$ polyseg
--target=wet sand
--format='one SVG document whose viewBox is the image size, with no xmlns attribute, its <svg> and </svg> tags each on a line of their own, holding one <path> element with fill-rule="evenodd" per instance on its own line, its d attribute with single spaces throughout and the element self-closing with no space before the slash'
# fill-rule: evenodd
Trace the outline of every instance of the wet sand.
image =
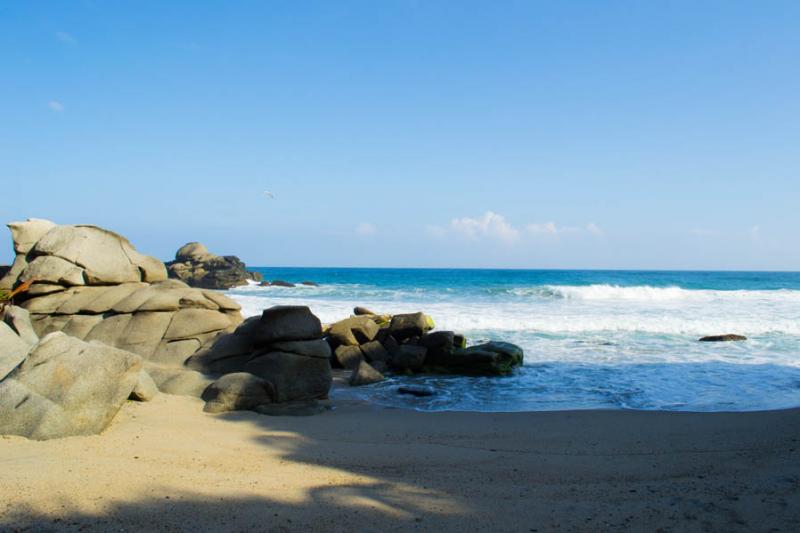
<svg viewBox="0 0 800 533">
<path fill-rule="evenodd" d="M 204 414 L 199 399 L 162 395 L 148 403 L 128 402 L 103 435 L 37 442 L 15 437 L 0 437 L 0 529 L 115 531 L 393 531 L 799 531 L 800 522 L 800 410 L 703 414 L 617 411 L 582 411 L 539 413 L 425 413 L 338 402 L 335 410 L 309 418 L 268 417 L 250 413 Z"/>
</svg>

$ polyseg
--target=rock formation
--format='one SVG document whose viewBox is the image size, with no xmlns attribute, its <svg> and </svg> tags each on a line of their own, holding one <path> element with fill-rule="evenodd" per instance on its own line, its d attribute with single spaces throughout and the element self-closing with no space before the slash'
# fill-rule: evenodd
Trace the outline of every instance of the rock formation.
<svg viewBox="0 0 800 533">
<path fill-rule="evenodd" d="M 255 272 L 248 272 L 244 263 L 237 256 L 220 256 L 211 254 L 203 244 L 196 242 L 186 244 L 177 251 L 175 260 L 166 264 L 169 277 L 180 280 L 192 287 L 222 290 L 247 284 L 248 280 L 261 281 L 262 275 Z"/>
<path fill-rule="evenodd" d="M 168 280 L 165 265 L 156 259 L 139 254 L 127 239 L 115 233 L 95 226 L 79 225 L 56 225 L 48 221 L 32 219 L 9 224 L 17 256 L 11 270 L 0 282 L 0 287 L 11 288 L 24 281 L 33 281 L 31 288 L 20 297 L 20 306 L 28 312 L 36 334 L 42 336 L 57 330 L 86 341 L 100 341 L 108 345 L 133 352 L 153 363 L 179 367 L 186 359 L 219 334 L 233 329 L 242 321 L 239 304 L 214 291 L 193 289 L 178 280 Z"/>
<path fill-rule="evenodd" d="M 326 398 L 332 382 L 330 363 L 331 351 L 327 342 L 322 339 L 322 328 L 319 320 L 306 306 L 275 306 L 264 311 L 261 317 L 250 317 L 230 335 L 221 336 L 211 345 L 189 358 L 186 366 L 206 373 L 223 374 L 245 372 L 267 381 L 272 389 L 272 397 L 275 402 L 283 402 L 313 400 Z"/>
</svg>

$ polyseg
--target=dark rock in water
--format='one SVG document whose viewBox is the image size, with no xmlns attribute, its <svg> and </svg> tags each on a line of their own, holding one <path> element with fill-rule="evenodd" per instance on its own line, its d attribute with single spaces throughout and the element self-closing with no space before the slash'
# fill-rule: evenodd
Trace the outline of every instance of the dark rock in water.
<svg viewBox="0 0 800 533">
<path fill-rule="evenodd" d="M 357 386 L 375 383 L 384 380 L 384 376 L 367 362 L 362 360 L 352 372 L 349 382 L 350 386 Z"/>
<path fill-rule="evenodd" d="M 380 342 L 390 355 L 390 356 L 398 350 L 399 350 L 400 345 L 393 336 L 389 334 L 384 337 Z"/>
<path fill-rule="evenodd" d="M 400 394 L 410 395 L 418 397 L 429 397 L 435 395 L 435 391 L 426 388 L 406 386 L 402 386 L 397 389 L 397 393 Z"/>
<path fill-rule="evenodd" d="M 384 374 L 389 370 L 389 366 L 387 362 L 378 360 L 370 363 L 370 364 L 374 369 L 383 374 Z"/>
<path fill-rule="evenodd" d="M 283 287 L 291 288 L 297 286 L 293 283 L 282 280 L 274 280 L 268 285 L 272 286 Z"/>
<path fill-rule="evenodd" d="M 355 307 L 353 311 L 354 315 L 360 316 L 361 315 L 376 315 L 378 314 L 364 307 L 358 306 L 356 307 Z"/>
<path fill-rule="evenodd" d="M 289 402 L 278 404 L 265 404 L 256 406 L 253 410 L 261 414 L 272 416 L 312 416 L 324 412 L 327 408 L 318 401 L 298 401 L 294 402 Z"/>
<path fill-rule="evenodd" d="M 259 286 L 266 287 L 270 286 L 270 282 L 268 281 L 261 281 L 259 284 Z"/>
<path fill-rule="evenodd" d="M 415 345 L 405 344 L 399 346 L 395 352 L 391 353 L 391 357 L 389 363 L 392 367 L 402 371 L 417 371 L 421 370 L 424 364 L 427 350 L 425 347 Z"/>
<path fill-rule="evenodd" d="M 467 340 L 465 336 L 462 334 L 454 334 L 454 340 L 453 338 L 454 347 L 457 348 L 466 348 L 467 344 Z"/>
<path fill-rule="evenodd" d="M 419 337 L 434 328 L 433 320 L 422 312 L 408 314 L 399 314 L 392 317 L 389 329 L 391 333 L 398 342 L 402 342 L 414 336 Z"/>
<path fill-rule="evenodd" d="M 318 339 L 322 337 L 322 328 L 320 320 L 313 314 L 307 306 L 274 306 L 263 311 L 259 324 L 255 332 L 254 339 L 256 346 L 260 346 L 281 341 L 305 340 Z"/>
<path fill-rule="evenodd" d="M 722 342 L 739 341 L 743 341 L 747 340 L 747 337 L 741 335 L 735 334 L 726 334 L 720 335 L 706 336 L 699 339 L 700 342 Z"/>
<path fill-rule="evenodd" d="M 364 360 L 363 354 L 361 348 L 357 346 L 340 345 L 335 351 L 334 354 L 336 359 L 343 368 L 349 369 L 353 369 L 357 368 L 360 362 Z"/>
<path fill-rule="evenodd" d="M 498 342 L 490 342 L 483 344 L 461 349 L 455 349 L 450 355 L 442 354 L 430 363 L 426 360 L 425 371 L 439 373 L 445 373 L 465 375 L 506 375 L 511 373 L 515 367 L 523 363 L 523 350 L 512 343 Z"/>
<path fill-rule="evenodd" d="M 455 349 L 454 342 L 455 334 L 451 331 L 438 331 L 426 334 L 419 339 L 418 344 L 427 348 L 427 353 L 425 363 L 427 365 L 438 365 L 440 360 L 445 359 L 451 355 Z"/>
<path fill-rule="evenodd" d="M 388 352 L 380 342 L 376 341 L 371 341 L 360 346 L 362 352 L 367 360 L 371 363 L 378 361 L 382 361 L 385 362 L 389 360 L 390 356 Z"/>
<path fill-rule="evenodd" d="M 170 278 L 178 279 L 192 287 L 223 290 L 237 286 L 246 285 L 248 280 L 254 279 L 253 274 L 247 271 L 244 263 L 235 256 L 219 256 L 210 253 L 204 245 L 196 242 L 192 242 L 185 245 L 178 250 L 175 260 L 166 264 L 168 272 Z"/>
<path fill-rule="evenodd" d="M 311 281 L 303 281 L 302 280 L 301 285 L 307 286 L 318 287 L 319 285 L 318 283 Z"/>
<path fill-rule="evenodd" d="M 357 345 L 374 340 L 379 328 L 377 324 L 367 316 L 355 316 L 332 324 L 328 331 L 328 335 L 335 345 Z"/>
<path fill-rule="evenodd" d="M 225 375 L 210 385 L 202 394 L 202 398 L 206 403 L 203 411 L 215 413 L 238 410 L 250 410 L 260 405 L 272 403 L 275 395 L 272 384 L 266 380 L 245 372 L 238 372 Z"/>
<path fill-rule="evenodd" d="M 263 275 L 259 272 L 251 271 L 247 271 L 247 274 L 252 281 L 258 282 L 262 282 L 264 278 L 263 279 Z"/>
</svg>

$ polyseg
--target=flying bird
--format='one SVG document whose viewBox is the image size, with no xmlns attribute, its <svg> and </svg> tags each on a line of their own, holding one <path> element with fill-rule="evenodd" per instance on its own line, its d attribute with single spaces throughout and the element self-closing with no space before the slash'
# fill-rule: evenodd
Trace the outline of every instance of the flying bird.
<svg viewBox="0 0 800 533">
<path fill-rule="evenodd" d="M 273 199 L 275 198 L 274 194 L 269 191 L 264 191 L 263 194 L 268 197 L 268 198 Z"/>
</svg>

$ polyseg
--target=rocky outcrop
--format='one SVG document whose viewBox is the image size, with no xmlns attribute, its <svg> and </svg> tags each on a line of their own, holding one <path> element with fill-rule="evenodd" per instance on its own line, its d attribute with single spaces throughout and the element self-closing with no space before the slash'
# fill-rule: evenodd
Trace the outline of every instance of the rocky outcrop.
<svg viewBox="0 0 800 533">
<path fill-rule="evenodd" d="M 13 287 L 24 281 L 33 281 L 28 291 L 19 297 L 19 306 L 29 313 L 33 329 L 39 337 L 58 331 L 85 341 L 99 341 L 111 346 L 136 353 L 146 359 L 164 365 L 181 366 L 186 359 L 221 333 L 233 330 L 242 320 L 238 304 L 221 294 L 208 290 L 193 289 L 178 280 L 168 280 L 165 265 L 156 259 L 139 254 L 127 239 L 108 230 L 88 225 L 56 225 L 48 221 L 34 219 L 10 224 L 17 256 L 12 269 L 3 279 L 0 286 Z"/>
<path fill-rule="evenodd" d="M 699 339 L 698 338 L 699 342 L 726 342 L 743 341 L 748 340 L 746 336 L 735 334 L 724 334 L 722 335 L 718 335 L 706 336 Z"/>
<path fill-rule="evenodd" d="M 192 242 L 186 244 L 178 250 L 174 261 L 167 263 L 169 277 L 180 280 L 191 287 L 210 289 L 223 290 L 247 284 L 248 280 L 259 281 L 263 278 L 261 274 L 254 272 L 248 272 L 244 263 L 237 256 L 220 256 L 210 253 L 205 246 L 197 242 Z"/>
<path fill-rule="evenodd" d="M 0 434 L 13 434 L 35 439 L 47 439 L 67 436 L 97 434 L 106 427 L 137 385 L 142 363 L 140 356 L 96 342 L 87 343 L 61 333 L 52 333 L 41 340 L 25 355 L 24 359 L 0 384 Z"/>
<path fill-rule="evenodd" d="M 276 306 L 263 311 L 262 316 L 249 318 L 230 335 L 221 336 L 213 344 L 188 359 L 187 364 L 190 368 L 210 373 L 225 374 L 236 372 L 246 372 L 270 382 L 274 392 L 273 398 L 275 402 L 285 402 L 326 398 L 332 382 L 330 363 L 331 351 L 327 342 L 322 339 L 322 328 L 319 320 L 306 306 Z"/>
<path fill-rule="evenodd" d="M 363 307 L 355 307 L 353 316 L 330 325 L 326 329 L 326 340 L 334 350 L 332 364 L 351 371 L 349 384 L 356 385 L 372 383 L 383 379 L 383 373 L 388 369 L 400 374 L 419 373 L 436 373 L 462 375 L 491 376 L 507 375 L 523 362 L 523 350 L 516 345 L 502 342 L 493 342 L 467 347 L 465 336 L 449 331 L 433 331 L 434 323 L 430 317 L 422 312 L 392 315 L 381 315 Z"/>
</svg>

